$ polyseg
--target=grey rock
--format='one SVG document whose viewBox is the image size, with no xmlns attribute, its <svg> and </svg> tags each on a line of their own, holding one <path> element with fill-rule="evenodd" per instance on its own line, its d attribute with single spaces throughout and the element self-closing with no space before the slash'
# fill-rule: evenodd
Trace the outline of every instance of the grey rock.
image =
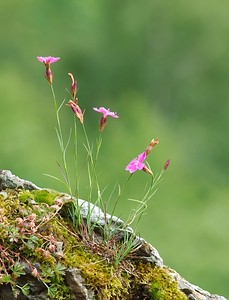
<svg viewBox="0 0 229 300">
<path fill-rule="evenodd" d="M 179 275 L 175 270 L 169 269 L 168 270 L 171 276 L 178 284 L 179 289 L 181 290 L 187 295 L 188 299 L 189 300 L 227 300 L 225 297 L 217 295 L 210 294 L 208 291 L 206 291 L 195 285 L 190 283 Z"/>
<path fill-rule="evenodd" d="M 0 285 L 0 300 L 45 300 L 49 299 L 47 291 L 47 289 L 43 283 L 36 278 L 31 274 L 31 270 L 26 262 L 24 262 L 23 265 L 24 267 L 25 275 L 19 277 L 17 281 L 17 285 L 22 286 L 26 284 L 29 284 L 30 294 L 27 296 L 23 295 L 21 291 L 18 288 L 18 295 L 15 297 L 10 286 L 11 285 Z"/>
<path fill-rule="evenodd" d="M 135 242 L 136 242 L 138 246 L 135 248 L 134 252 L 137 258 L 138 258 L 145 262 L 149 262 L 153 264 L 158 267 L 163 267 L 163 261 L 159 254 L 159 253 L 156 248 L 155 248 L 149 243 L 144 240 L 144 239 L 137 236 L 136 237 Z"/>
<path fill-rule="evenodd" d="M 19 277 L 16 283 L 20 286 L 27 284 L 29 284 L 30 292 L 28 296 L 23 295 L 20 290 L 18 290 L 19 294 L 15 297 L 9 285 L 0 285 L 0 300 L 47 300 L 51 298 L 48 295 L 47 289 L 45 285 L 39 280 L 32 275 L 31 270 L 27 262 L 23 262 L 24 269 L 25 275 Z M 88 289 L 84 286 L 84 280 L 80 272 L 76 267 L 71 269 L 66 269 L 65 274 L 65 279 L 70 289 L 71 297 L 72 300 L 95 300 L 94 292 L 92 290 Z M 32 265 L 39 270 L 41 266 L 38 264 Z"/>
<path fill-rule="evenodd" d="M 108 228 L 112 233 L 118 235 L 120 240 L 124 239 L 125 233 L 128 233 L 133 241 L 134 255 L 140 259 L 146 262 L 150 262 L 156 266 L 161 267 L 163 266 L 163 261 L 158 252 L 154 247 L 143 239 L 135 235 L 134 231 L 130 226 L 125 227 L 125 225 L 123 221 L 115 216 L 111 216 L 110 214 L 104 214 L 102 210 L 97 206 L 85 200 L 73 198 L 69 195 L 65 194 L 63 196 L 63 201 L 67 202 L 72 199 L 78 202 L 78 207 L 80 207 L 80 213 L 82 218 L 86 220 L 88 219 L 88 216 L 90 216 L 90 222 L 96 225 L 96 227 L 101 229 L 101 233 L 104 231 L 102 230 Z"/>
<path fill-rule="evenodd" d="M 88 289 L 85 288 L 84 283 L 84 279 L 82 278 L 80 270 L 76 269 L 78 268 L 73 268 L 71 269 L 67 269 L 65 273 L 65 279 L 69 287 L 71 292 L 72 300 L 94 300 L 95 298 L 94 293 L 92 290 Z"/>
<path fill-rule="evenodd" d="M 104 214 L 102 210 L 97 206 L 85 200 L 75 198 L 80 209 L 81 217 L 86 221 L 90 215 L 90 222 L 95 225 L 97 229 L 100 229 L 100 233 L 103 233 L 104 229 L 109 228 L 112 234 L 118 235 L 120 240 L 122 240 L 127 232 L 132 235 L 133 242 L 133 246 L 135 249 L 135 255 L 144 260 L 154 264 L 159 267 L 163 266 L 163 261 L 158 252 L 153 246 L 148 243 L 143 239 L 135 235 L 133 229 L 130 227 L 125 225 L 123 221 L 115 216 L 111 216 L 110 214 Z M 31 182 L 20 178 L 14 175 L 8 170 L 0 170 L 0 190 L 4 190 L 8 188 L 13 189 L 38 190 L 37 189 L 41 190 L 42 189 Z M 66 194 L 62 194 L 63 200 L 67 202 L 73 199 L 73 197 Z"/>
<path fill-rule="evenodd" d="M 73 198 L 72 196 L 65 194 L 60 194 L 61 200 L 68 202 L 73 200 L 76 201 L 80 210 L 81 217 L 87 221 L 90 215 L 90 222 L 95 225 L 95 229 L 100 229 L 100 234 L 102 234 L 108 227 L 112 234 L 115 234 L 119 236 L 120 240 L 124 239 L 126 234 L 128 234 L 132 241 L 133 250 L 133 255 L 137 258 L 143 261 L 149 262 L 159 267 L 163 267 L 163 261 L 158 252 L 152 245 L 148 243 L 142 238 L 136 235 L 131 227 L 125 225 L 123 221 L 117 217 L 106 214 L 97 206 L 85 200 Z M 179 275 L 176 271 L 166 268 L 169 272 L 174 281 L 176 281 L 180 290 L 184 292 L 188 300 L 227 300 L 225 297 L 211 294 L 197 286 L 190 283 Z M 66 281 L 70 288 L 72 294 L 73 300 L 93 300 L 95 299 L 93 291 L 85 288 L 84 281 L 79 270 L 75 268 L 66 270 Z M 8 188 L 13 189 L 40 190 L 42 189 L 29 181 L 21 179 L 7 170 L 0 170 L 0 192 L 3 197 L 6 196 L 4 190 Z M 26 267 L 26 275 L 20 277 L 18 282 L 21 284 L 29 283 L 30 287 L 34 292 L 27 298 L 22 295 L 18 299 L 40 300 L 49 299 L 43 284 L 31 275 L 31 270 Z M 15 300 L 11 290 L 8 285 L 0 286 L 0 300 Z M 61 250 L 63 245 L 59 245 Z"/>
<path fill-rule="evenodd" d="M 4 190 L 8 188 L 11 189 L 19 189 L 19 188 L 27 190 L 34 190 L 41 189 L 29 181 L 22 179 L 14 175 L 8 170 L 0 170 L 0 190 Z"/>
</svg>

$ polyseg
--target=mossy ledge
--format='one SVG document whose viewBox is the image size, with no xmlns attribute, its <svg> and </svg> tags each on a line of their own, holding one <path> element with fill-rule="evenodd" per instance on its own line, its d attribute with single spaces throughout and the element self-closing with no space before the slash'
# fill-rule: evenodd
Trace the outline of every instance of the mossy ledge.
<svg viewBox="0 0 229 300">
<path fill-rule="evenodd" d="M 59 300 L 70 299 L 76 300 L 91 299 L 111 300 L 119 299 L 186 300 L 208 300 L 212 299 L 225 300 L 223 296 L 213 295 L 189 283 L 173 270 L 165 266 L 156 249 L 144 240 L 136 236 L 131 228 L 124 228 L 123 223 L 120 219 L 104 214 L 100 209 L 85 201 L 78 199 L 74 199 L 69 195 L 46 189 L 42 189 L 33 184 L 14 175 L 10 171 L 0 170 L 0 300 L 27 299 L 55 299 Z M 79 201 L 79 209 L 77 229 L 73 226 L 73 221 L 69 216 L 69 209 L 75 200 Z M 124 241 L 127 236 L 131 241 L 131 251 L 122 257 Z M 90 212 L 90 225 L 88 218 Z M 110 238 L 105 238 L 106 233 Z M 105 232 L 109 227 L 109 233 Z"/>
</svg>

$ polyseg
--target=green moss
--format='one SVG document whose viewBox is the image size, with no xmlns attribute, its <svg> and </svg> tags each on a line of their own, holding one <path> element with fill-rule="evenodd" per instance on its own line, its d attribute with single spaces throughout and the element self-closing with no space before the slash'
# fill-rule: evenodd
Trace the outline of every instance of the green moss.
<svg viewBox="0 0 229 300">
<path fill-rule="evenodd" d="M 29 191 L 24 190 L 26 191 L 21 191 L 18 196 L 19 201 L 25 203 L 29 202 L 28 201 L 28 199 L 34 199 L 34 198 L 33 194 Z"/>
<path fill-rule="evenodd" d="M 33 204 L 27 200 L 32 199 L 36 201 L 39 197 L 42 201 L 51 203 L 50 199 L 54 199 L 57 195 L 51 192 L 48 196 L 48 192 L 42 193 L 35 193 L 27 191 L 22 191 L 6 190 L 6 194 L 0 194 L 0 240 L 1 250 L 4 251 L 4 256 L 0 263 L 0 284 L 4 284 L 6 276 L 3 275 L 8 275 L 7 279 L 7 283 L 11 285 L 13 291 L 17 291 L 17 279 L 25 273 L 21 271 L 18 275 L 18 272 L 14 266 L 21 265 L 23 271 L 23 260 L 30 261 L 31 272 L 36 269 L 32 266 L 34 262 L 39 263 L 39 268 L 38 277 L 47 287 L 48 294 L 50 298 L 60 300 L 65 299 L 69 299 L 69 289 L 65 283 L 64 272 L 57 268 L 60 258 L 48 250 L 50 245 L 59 241 L 61 237 L 55 234 L 55 227 L 50 227 L 55 215 L 53 208 L 45 203 Z"/>
<path fill-rule="evenodd" d="M 53 219 L 51 227 L 50 225 L 48 229 L 54 232 L 59 237 L 61 236 L 64 243 L 64 254 L 62 259 L 65 266 L 69 268 L 76 268 L 80 270 L 82 276 L 85 280 L 85 284 L 95 291 L 98 298 L 97 299 L 109 300 L 110 299 L 126 299 L 130 279 L 123 277 L 121 273 L 117 273 L 113 265 L 108 263 L 105 259 L 98 255 L 90 251 L 81 241 L 77 239 L 75 235 L 70 233 L 68 230 L 68 224 L 61 220 L 57 221 Z"/>
<path fill-rule="evenodd" d="M 4 266 L 10 269 L 16 252 L 20 253 L 16 260 L 20 262 L 20 257 L 23 257 L 30 261 L 32 268 L 34 262 L 39 263 L 40 267 L 38 278 L 46 285 L 50 299 L 62 300 L 65 299 L 70 299 L 69 290 L 65 283 L 64 268 L 75 268 L 79 269 L 87 287 L 91 289 L 95 292 L 96 299 L 107 300 L 136 299 L 167 300 L 173 299 L 180 300 L 186 299 L 186 296 L 180 292 L 176 284 L 168 273 L 166 269 L 162 268 L 157 268 L 149 264 L 144 264 L 140 261 L 124 259 L 118 266 L 114 266 L 111 256 L 106 256 L 107 251 L 105 243 L 101 245 L 96 244 L 84 231 L 76 232 L 69 220 L 62 217 L 55 210 L 56 205 L 52 206 L 54 200 L 58 195 L 58 193 L 46 190 L 30 191 L 22 191 L 8 190 L 6 195 L 0 193 L 0 243 L 7 253 L 10 262 L 8 266 L 7 258 L 4 262 Z M 7 279 L 13 288 L 16 283 L 16 276 L 8 276 Z M 61 250 L 54 249 L 58 243 L 64 243 Z"/>
<path fill-rule="evenodd" d="M 184 293 L 179 290 L 177 282 L 176 283 L 168 273 L 165 268 L 154 268 L 153 274 L 152 275 L 152 279 L 150 289 L 150 293 L 152 297 L 153 300 L 168 300 L 172 299 L 181 300 L 186 300 L 187 298 Z"/>
<path fill-rule="evenodd" d="M 51 205 L 53 204 L 56 197 L 57 197 L 58 193 L 54 191 L 42 190 L 35 190 L 32 192 L 34 196 L 34 200 L 39 203 L 45 203 Z"/>
<path fill-rule="evenodd" d="M 27 202 L 30 198 L 38 203 L 45 203 L 49 205 L 51 205 L 55 202 L 54 201 L 58 194 L 57 192 L 49 190 L 36 190 L 30 191 L 24 190 L 19 193 L 19 197 L 18 198 L 20 202 Z"/>
<path fill-rule="evenodd" d="M 138 299 L 139 296 L 141 300 L 142 299 L 155 300 L 169 300 L 173 299 L 180 300 L 186 300 L 187 298 L 184 293 L 180 291 L 177 284 L 167 272 L 166 268 L 161 268 L 153 266 L 151 263 L 143 263 L 140 261 L 134 262 L 134 279 L 130 286 L 134 287 L 131 292 L 131 299 Z"/>
</svg>

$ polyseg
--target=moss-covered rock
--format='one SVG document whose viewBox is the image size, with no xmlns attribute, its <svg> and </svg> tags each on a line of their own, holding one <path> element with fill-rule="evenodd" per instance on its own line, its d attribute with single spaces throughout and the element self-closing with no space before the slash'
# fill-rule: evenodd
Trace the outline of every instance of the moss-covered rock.
<svg viewBox="0 0 229 300">
<path fill-rule="evenodd" d="M 82 217 L 80 213 L 80 206 L 75 209 L 76 201 L 70 197 L 52 190 L 34 189 L 8 188 L 4 183 L 4 189 L 0 190 L 0 299 L 35 299 L 78 300 L 89 299 L 113 300 L 123 299 L 168 300 L 172 299 L 181 300 L 189 299 L 190 295 L 195 292 L 195 299 L 203 299 L 203 295 L 211 295 L 205 299 L 226 299 L 221 297 L 203 293 L 190 284 L 187 293 L 187 283 L 184 290 L 186 294 L 182 291 L 182 285 L 168 268 L 158 265 L 150 260 L 145 259 L 148 253 L 152 254 L 152 246 L 141 239 L 137 239 L 139 247 L 136 247 L 136 238 L 133 232 L 128 231 L 128 235 L 124 239 L 120 238 L 119 231 L 112 228 L 112 233 L 107 234 L 111 239 L 105 239 L 100 230 L 95 230 L 98 224 L 91 224 L 86 216 Z M 107 224 L 100 223 L 99 228 L 104 224 L 103 231 L 108 229 Z M 76 213 L 73 223 L 73 212 Z M 80 222 L 74 222 L 78 218 Z M 118 225 L 123 224 L 119 220 Z"/>
</svg>

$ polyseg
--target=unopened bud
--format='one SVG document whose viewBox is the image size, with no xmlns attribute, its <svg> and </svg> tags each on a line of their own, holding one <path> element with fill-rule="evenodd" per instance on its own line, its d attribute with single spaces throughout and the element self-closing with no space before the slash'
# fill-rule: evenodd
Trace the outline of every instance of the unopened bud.
<svg viewBox="0 0 229 300">
<path fill-rule="evenodd" d="M 147 173 L 153 176 L 153 174 L 151 170 L 145 165 L 142 170 Z"/>
<path fill-rule="evenodd" d="M 106 124 L 107 117 L 106 119 L 106 117 L 102 117 L 100 120 L 99 125 L 99 129 L 101 133 L 104 129 Z"/>
<path fill-rule="evenodd" d="M 166 169 L 168 168 L 170 164 L 170 160 L 167 160 L 164 165 L 164 170 L 168 170 Z"/>
<path fill-rule="evenodd" d="M 37 215 L 34 213 L 33 213 L 27 217 L 28 222 L 29 221 L 32 221 L 36 219 Z"/>
<path fill-rule="evenodd" d="M 38 277 L 39 275 L 38 270 L 35 268 L 34 268 L 31 274 L 33 275 L 31 276 Z"/>
<path fill-rule="evenodd" d="M 42 252 L 42 256 L 45 258 L 47 258 L 51 256 L 51 255 L 50 251 L 46 250 L 45 250 Z"/>
<path fill-rule="evenodd" d="M 19 227 L 20 226 L 24 226 L 24 220 L 21 218 L 19 217 L 15 219 L 15 220 Z"/>
<path fill-rule="evenodd" d="M 50 85 L 52 85 L 52 81 L 53 77 L 52 72 L 50 66 L 50 64 L 48 64 L 47 63 L 46 68 L 45 76 Z"/>
<path fill-rule="evenodd" d="M 63 252 L 59 251 L 55 253 L 55 256 L 59 258 L 63 258 L 64 256 Z"/>
<path fill-rule="evenodd" d="M 75 100 L 77 89 L 77 82 L 75 81 L 72 73 L 68 73 L 69 76 L 72 82 L 71 87 L 71 95 L 73 100 Z"/>
<path fill-rule="evenodd" d="M 75 101 L 75 102 L 71 100 L 69 100 L 69 101 L 66 105 L 70 107 L 71 108 L 73 112 L 83 125 L 84 119 L 84 117 L 82 111 L 77 103 L 78 101 L 77 97 Z"/>
<path fill-rule="evenodd" d="M 157 138 L 156 140 L 152 139 L 150 143 L 146 149 L 145 151 L 147 156 L 150 152 L 151 152 L 153 147 L 158 144 L 159 144 L 159 139 Z"/>
<path fill-rule="evenodd" d="M 54 244 L 50 244 L 48 249 L 50 249 L 48 250 L 52 253 L 56 250 L 56 246 Z"/>
</svg>

